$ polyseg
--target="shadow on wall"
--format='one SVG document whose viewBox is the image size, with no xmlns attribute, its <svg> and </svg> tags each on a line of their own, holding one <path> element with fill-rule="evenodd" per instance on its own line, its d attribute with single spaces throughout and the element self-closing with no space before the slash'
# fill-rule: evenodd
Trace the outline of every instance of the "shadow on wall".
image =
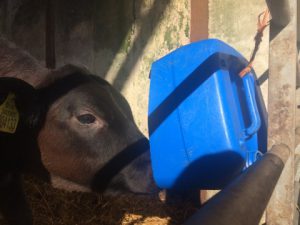
<svg viewBox="0 0 300 225">
<path fill-rule="evenodd" d="M 170 2 L 170 0 L 161 1 L 157 0 L 153 0 L 151 7 L 147 8 L 146 13 L 140 11 L 145 10 L 145 1 L 129 0 L 104 0 L 106 1 L 93 0 L 88 2 L 81 0 L 67 0 L 61 1 L 55 0 L 54 8 L 55 16 L 55 39 L 56 61 L 58 67 L 67 63 L 83 65 L 92 72 L 105 78 L 115 59 L 120 51 L 125 51 L 126 57 L 114 79 L 113 84 L 117 89 L 122 90 L 139 58 L 142 56 L 143 52 L 155 29 L 163 17 L 164 13 Z M 3 34 L 23 48 L 28 51 L 41 61 L 45 61 L 45 26 L 46 0 L 5 0 L 0 6 L 0 16 L 4 22 L 0 28 Z M 130 40 L 130 35 L 134 32 L 134 41 Z M 136 26 L 139 22 L 139 30 L 135 30 Z M 130 43 L 130 50 L 128 46 Z"/>
<path fill-rule="evenodd" d="M 166 0 L 162 1 L 158 0 L 155 0 L 152 7 L 147 14 L 143 16 L 141 23 L 141 28 L 137 35 L 137 37 L 134 42 L 130 51 L 127 55 L 126 59 L 119 70 L 115 79 L 113 82 L 113 86 L 120 90 L 124 87 L 124 85 L 129 78 L 128 76 L 130 75 L 139 58 L 142 54 L 148 42 L 153 34 L 153 32 L 159 23 L 163 16 L 164 12 L 169 4 L 171 0 Z M 141 1 L 138 1 L 139 7 L 137 8 L 141 8 Z M 146 25 L 151 21 L 150 27 Z M 142 25 L 145 24 L 145 26 Z"/>
</svg>

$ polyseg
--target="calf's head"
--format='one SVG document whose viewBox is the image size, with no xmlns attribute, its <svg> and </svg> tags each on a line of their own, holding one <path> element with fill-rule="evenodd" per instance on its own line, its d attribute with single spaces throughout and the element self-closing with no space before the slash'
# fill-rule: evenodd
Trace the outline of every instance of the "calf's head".
<svg viewBox="0 0 300 225">
<path fill-rule="evenodd" d="M 43 126 L 38 135 L 38 144 L 41 155 L 42 163 L 49 172 L 53 186 L 69 190 L 89 191 L 89 190 L 105 192 L 112 194 L 123 192 L 128 192 L 146 194 L 156 191 L 152 178 L 148 140 L 142 134 L 134 123 L 130 108 L 125 98 L 104 80 L 92 75 L 75 73 L 59 79 L 39 91 L 39 96 L 47 107 L 47 111 Z"/>
</svg>

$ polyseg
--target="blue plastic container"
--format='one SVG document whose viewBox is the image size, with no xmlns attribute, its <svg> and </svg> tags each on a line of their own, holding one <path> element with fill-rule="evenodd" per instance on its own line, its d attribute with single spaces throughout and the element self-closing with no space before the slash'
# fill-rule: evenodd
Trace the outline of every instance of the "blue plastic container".
<svg viewBox="0 0 300 225">
<path fill-rule="evenodd" d="M 149 118 L 148 116 L 151 155 L 154 177 L 159 187 L 170 189 L 187 189 L 191 188 L 208 189 L 219 189 L 224 187 L 230 180 L 255 161 L 259 152 L 265 152 L 267 143 L 266 114 L 260 91 L 256 85 L 254 73 L 247 74 L 242 80 L 237 74 L 247 65 L 247 61 L 234 49 L 221 41 L 213 39 L 209 39 L 182 47 L 153 63 L 151 70 L 150 79 Z"/>
</svg>

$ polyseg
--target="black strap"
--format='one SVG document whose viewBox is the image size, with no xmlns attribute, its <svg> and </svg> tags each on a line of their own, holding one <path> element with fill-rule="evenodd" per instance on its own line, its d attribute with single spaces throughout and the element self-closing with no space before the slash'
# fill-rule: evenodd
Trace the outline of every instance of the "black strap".
<svg viewBox="0 0 300 225">
<path fill-rule="evenodd" d="M 101 168 L 97 173 L 94 178 L 94 180 L 92 184 L 92 191 L 103 192 L 115 176 L 135 159 L 150 149 L 149 145 L 149 141 L 145 138 L 143 138 L 132 144 L 123 150 L 114 157 Z"/>
</svg>

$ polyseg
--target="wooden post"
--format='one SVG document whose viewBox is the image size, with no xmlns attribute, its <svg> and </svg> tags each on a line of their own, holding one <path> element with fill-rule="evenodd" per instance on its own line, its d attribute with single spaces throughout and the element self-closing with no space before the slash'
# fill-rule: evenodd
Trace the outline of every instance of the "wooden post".
<svg viewBox="0 0 300 225">
<path fill-rule="evenodd" d="M 208 37 L 208 16 L 209 18 L 208 11 L 208 0 L 191 0 L 191 11 L 190 40 L 192 42 L 197 41 L 203 39 L 207 39 Z"/>
<path fill-rule="evenodd" d="M 268 142 L 268 149 L 277 144 L 282 143 L 287 145 L 291 149 L 291 153 L 269 203 L 267 210 L 267 225 L 290 225 L 294 224 L 295 214 L 295 193 L 294 170 L 295 128 L 295 101 L 296 79 L 297 40 L 296 18 L 297 12 L 297 0 L 273 0 L 268 2 L 272 17 L 275 18 L 271 24 L 270 31 L 269 66 L 269 100 L 268 111 L 269 115 Z M 276 24 L 277 18 L 282 16 L 279 10 L 287 7 L 277 7 L 283 2 L 288 5 L 290 12 L 288 25 Z"/>
</svg>

